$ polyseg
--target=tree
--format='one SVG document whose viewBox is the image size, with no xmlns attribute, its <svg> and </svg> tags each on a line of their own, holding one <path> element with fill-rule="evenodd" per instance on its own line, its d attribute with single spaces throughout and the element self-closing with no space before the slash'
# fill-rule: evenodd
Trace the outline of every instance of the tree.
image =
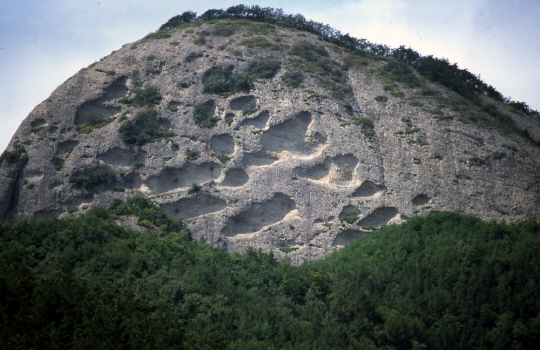
<svg viewBox="0 0 540 350">
<path fill-rule="evenodd" d="M 161 31 L 162 30 L 166 30 L 180 26 L 181 24 L 194 22 L 193 21 L 197 18 L 196 13 L 196 12 L 190 11 L 188 11 L 184 12 L 180 15 L 175 16 L 170 19 L 158 29 Z"/>
</svg>

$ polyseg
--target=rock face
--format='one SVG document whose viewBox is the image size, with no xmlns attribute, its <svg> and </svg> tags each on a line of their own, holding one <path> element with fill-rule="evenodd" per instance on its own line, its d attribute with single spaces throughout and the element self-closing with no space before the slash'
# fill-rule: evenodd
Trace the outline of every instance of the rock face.
<svg viewBox="0 0 540 350">
<path fill-rule="evenodd" d="M 346 64 L 351 55 L 313 35 L 272 26 L 241 23 L 221 36 L 211 23 L 172 31 L 169 37 L 129 44 L 72 77 L 53 92 L 49 99 L 36 107 L 17 130 L 0 167 L 0 219 L 78 215 L 97 205 L 108 205 L 114 198 L 150 197 L 173 216 L 186 219 L 196 238 L 241 252 L 249 245 L 289 256 L 294 263 L 319 258 L 373 231 L 373 227 L 400 222 L 410 216 L 447 210 L 471 214 L 487 219 L 513 221 L 540 217 L 540 147 L 519 134 L 481 127 L 462 117 L 465 112 L 483 116 L 482 111 L 446 89 L 424 82 L 412 89 L 379 74 L 389 60 L 366 56 L 360 64 Z M 252 83 L 228 93 L 209 88 L 213 72 L 223 69 L 231 79 L 249 73 L 253 62 L 279 62 L 272 74 L 251 74 Z M 535 119 L 510 111 L 506 106 L 484 99 L 536 140 L 540 139 L 540 127 Z M 152 115 L 157 132 L 145 141 L 126 138 L 126 124 L 142 124 L 141 112 Z M 151 102 L 135 103 L 134 96 L 153 87 L 160 97 Z M 301 52 L 302 46 L 320 55 L 318 59 Z M 194 117 L 201 113 L 207 117 L 208 125 Z M 297 87 L 287 78 L 303 78 Z"/>
</svg>

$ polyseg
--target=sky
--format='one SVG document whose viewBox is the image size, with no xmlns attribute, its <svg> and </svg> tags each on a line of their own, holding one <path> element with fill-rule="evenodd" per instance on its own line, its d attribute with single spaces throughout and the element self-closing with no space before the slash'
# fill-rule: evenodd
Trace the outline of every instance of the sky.
<svg viewBox="0 0 540 350">
<path fill-rule="evenodd" d="M 202 14 L 208 9 L 219 8 L 223 9 L 239 4 L 279 8 L 290 14 L 300 13 L 309 19 L 326 24 L 352 36 L 392 47 L 408 46 L 422 54 L 447 59 L 460 67 L 480 76 L 483 81 L 492 85 L 504 95 L 518 101 L 523 101 L 536 110 L 540 110 L 540 20 L 540 0 L 363 0 L 241 1 L 129 0 L 0 0 L 0 152 L 6 148 L 17 128 L 35 106 L 47 99 L 54 89 L 80 70 L 126 44 L 135 41 L 156 30 L 170 18 L 189 10 Z"/>
</svg>

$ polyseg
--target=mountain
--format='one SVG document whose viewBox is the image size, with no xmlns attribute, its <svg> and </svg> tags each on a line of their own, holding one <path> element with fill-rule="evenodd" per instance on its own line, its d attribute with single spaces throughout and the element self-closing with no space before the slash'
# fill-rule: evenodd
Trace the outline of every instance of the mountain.
<svg viewBox="0 0 540 350">
<path fill-rule="evenodd" d="M 272 10 L 234 7 L 227 10 L 210 10 L 198 18 L 191 11 L 174 17 L 154 33 L 115 52 L 84 69 L 62 84 L 24 120 L 0 160 L 0 219 L 75 216 L 120 199 L 144 196 L 159 204 L 170 216 L 185 219 L 195 238 L 242 253 L 249 245 L 290 257 L 295 262 L 320 258 L 387 224 L 398 223 L 411 216 L 440 211 L 453 211 L 477 216 L 483 219 L 513 221 L 540 217 L 540 127 L 537 113 L 523 103 L 506 100 L 492 87 L 446 61 L 422 56 L 404 47 L 394 50 L 349 37 L 322 25 Z M 126 217 L 125 224 L 136 225 Z"/>
</svg>

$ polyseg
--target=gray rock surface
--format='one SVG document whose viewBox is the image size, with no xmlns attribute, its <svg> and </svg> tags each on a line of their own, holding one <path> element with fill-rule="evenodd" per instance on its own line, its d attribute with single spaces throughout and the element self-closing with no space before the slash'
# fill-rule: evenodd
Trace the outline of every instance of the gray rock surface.
<svg viewBox="0 0 540 350">
<path fill-rule="evenodd" d="M 375 227 L 400 222 L 410 216 L 446 210 L 476 215 L 484 219 L 514 221 L 540 217 L 540 147 L 521 136 L 458 121 L 459 108 L 451 109 L 448 101 L 463 101 L 460 97 L 439 86 L 425 83 L 436 95 L 418 95 L 419 90 L 397 85 L 402 95 L 385 92 L 385 83 L 375 72 L 387 62 L 374 59 L 364 68 L 350 68 L 342 73 L 352 93 L 338 99 L 311 74 L 306 73 L 302 87 L 291 88 L 282 83 L 281 76 L 304 64 L 301 59 L 288 53 L 290 47 L 301 39 L 325 47 L 335 67 L 340 67 L 347 53 L 313 35 L 270 26 L 267 35 L 279 39 L 278 49 L 248 48 L 240 43 L 250 34 L 242 27 L 229 37 L 207 36 L 205 45 L 195 45 L 194 40 L 201 31 L 212 31 L 211 23 L 200 26 L 176 31 L 169 38 L 129 44 L 75 75 L 59 87 L 25 119 L 7 149 L 13 152 L 17 143 L 25 148 L 13 162 L 2 161 L 0 172 L 0 219 L 35 217 L 45 215 L 62 217 L 86 212 L 96 205 L 107 205 L 114 199 L 147 196 L 163 207 L 170 215 L 186 219 L 196 238 L 237 251 L 253 246 L 288 256 L 295 263 L 319 258 L 373 231 Z M 120 136 L 120 126 L 145 108 L 130 107 L 117 100 L 144 84 L 158 88 L 163 99 L 156 108 L 161 124 L 175 135 L 139 147 L 125 143 Z M 232 64 L 236 72 L 244 72 L 252 60 L 273 57 L 281 62 L 281 67 L 274 78 L 257 80 L 250 92 L 223 96 L 202 92 L 205 75 L 214 66 Z M 91 189 L 78 188 L 70 181 L 85 165 L 107 170 L 111 180 Z M 524 115 L 510 112 L 505 105 L 490 101 L 536 140 L 540 139 L 539 123 Z M 213 107 L 216 127 L 202 129 L 193 119 L 195 106 L 204 103 Z M 77 126 L 86 122 L 91 112 L 115 120 L 86 134 L 77 131 Z M 365 136 L 358 118 L 367 118 L 373 122 L 374 137 Z M 256 102 L 257 112 L 245 116 L 241 110 L 251 101 Z M 187 160 L 187 149 L 198 152 L 198 159 Z M 189 189 L 195 183 L 202 187 L 198 192 Z M 374 100 L 378 96 L 387 96 L 387 102 Z M 412 100 L 420 102 L 422 106 L 409 104 Z M 441 113 L 432 113 L 439 105 Z"/>
</svg>

